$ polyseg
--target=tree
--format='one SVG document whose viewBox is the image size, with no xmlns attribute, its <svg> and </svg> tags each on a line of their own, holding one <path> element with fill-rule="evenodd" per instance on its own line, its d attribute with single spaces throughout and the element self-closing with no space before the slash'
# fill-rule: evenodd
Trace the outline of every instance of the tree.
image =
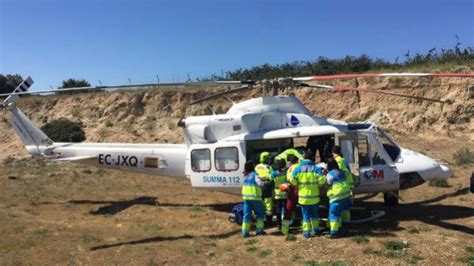
<svg viewBox="0 0 474 266">
<path fill-rule="evenodd" d="M 64 80 L 63 79 L 62 84 L 59 88 L 58 86 L 58 90 L 69 88 L 86 87 L 90 87 L 91 85 L 89 82 L 83 79 L 75 79 L 69 78 L 71 79 Z M 71 94 L 83 92 L 92 92 L 92 90 L 80 90 L 76 91 L 67 91 L 59 92 L 62 94 Z"/>
<path fill-rule="evenodd" d="M 84 87 L 88 87 L 92 85 L 87 81 L 83 79 L 73 79 L 71 78 L 67 80 L 63 80 L 62 85 L 60 88 L 67 88 Z"/>
<path fill-rule="evenodd" d="M 84 132 L 82 123 L 78 122 L 74 122 L 65 118 L 59 118 L 61 119 L 54 120 L 42 126 L 41 128 L 46 134 L 49 137 L 56 142 L 80 142 L 86 139 L 85 132 Z"/>
<path fill-rule="evenodd" d="M 21 83 L 23 79 L 21 75 L 17 74 L 8 74 L 6 75 L 0 74 L 0 93 L 2 94 L 6 93 L 10 93 Z"/>
</svg>

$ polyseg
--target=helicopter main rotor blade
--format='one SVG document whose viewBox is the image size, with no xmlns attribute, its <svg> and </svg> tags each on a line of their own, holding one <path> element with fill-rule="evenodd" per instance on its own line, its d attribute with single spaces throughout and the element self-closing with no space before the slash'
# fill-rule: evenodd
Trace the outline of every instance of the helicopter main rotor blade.
<svg viewBox="0 0 474 266">
<path fill-rule="evenodd" d="M 423 97 L 419 96 L 415 96 L 407 94 L 405 94 L 390 92 L 382 90 L 377 90 L 367 89 L 348 87 L 336 87 L 328 85 L 314 84 L 310 84 L 300 83 L 301 86 L 306 87 L 321 89 L 325 91 L 331 92 L 344 91 L 355 91 L 373 93 L 385 94 L 386 95 L 401 97 L 414 99 L 426 101 L 436 102 L 446 104 L 450 104 L 453 102 L 449 101 L 445 101 L 437 99 Z"/>
<path fill-rule="evenodd" d="M 217 93 L 203 98 L 197 100 L 189 104 L 192 105 L 203 102 L 208 100 L 217 98 L 221 97 L 226 96 L 229 94 L 231 94 L 247 90 L 253 88 L 253 87 L 249 85 L 245 85 L 243 86 L 222 92 Z"/>
<path fill-rule="evenodd" d="M 138 88 L 144 88 L 148 87 L 151 89 L 158 87 L 169 87 L 178 86 L 182 87 L 191 86 L 213 86 L 232 85 L 245 84 L 250 81 L 210 81 L 208 82 L 187 82 L 165 83 L 153 83 L 131 84 L 119 85 L 97 86 L 77 87 L 60 89 L 46 90 L 17 92 L 11 93 L 0 94 L 0 97 L 11 95 L 19 95 L 38 94 L 53 93 L 57 92 L 78 91 L 113 89 L 117 89 Z"/>
<path fill-rule="evenodd" d="M 400 97 L 408 98 L 426 101 L 436 102 L 446 104 L 451 104 L 452 102 L 448 100 L 446 101 L 441 100 L 437 99 L 423 97 L 419 96 L 415 96 L 407 94 L 403 94 L 390 92 L 382 90 L 375 90 L 365 89 L 346 87 L 335 87 L 333 91 L 359 91 L 371 93 L 376 93 L 383 94 Z"/>
<path fill-rule="evenodd" d="M 422 77 L 426 76 L 447 77 L 474 77 L 474 73 L 366 73 L 364 74 L 345 74 L 335 75 L 313 76 L 305 77 L 291 78 L 295 81 L 309 81 L 322 80 L 343 79 L 363 77 Z"/>
</svg>

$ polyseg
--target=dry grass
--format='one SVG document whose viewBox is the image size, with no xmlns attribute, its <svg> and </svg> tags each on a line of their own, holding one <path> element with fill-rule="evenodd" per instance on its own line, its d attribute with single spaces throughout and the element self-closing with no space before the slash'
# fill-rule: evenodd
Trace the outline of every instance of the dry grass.
<svg viewBox="0 0 474 266">
<path fill-rule="evenodd" d="M 215 192 L 195 191 L 190 188 L 187 180 L 118 172 L 71 165 L 61 165 L 38 160 L 8 158 L 2 162 L 0 177 L 0 214 L 1 232 L 4 237 L 0 241 L 0 247 L 5 255 L 0 258 L 0 264 L 45 264 L 86 263 L 90 261 L 101 264 L 113 263 L 122 264 L 161 264 L 165 263 L 182 264 L 259 264 L 270 261 L 311 265 L 398 264 L 472 262 L 474 244 L 468 228 L 472 227 L 472 196 L 463 192 L 468 180 L 458 178 L 450 180 L 452 187 L 440 189 L 426 185 L 404 192 L 404 202 L 392 215 L 389 210 L 386 218 L 372 224 L 349 227 L 349 236 L 334 240 L 317 237 L 309 241 L 298 235 L 290 235 L 286 240 L 273 229 L 267 229 L 267 236 L 242 239 L 239 234 L 240 227 L 226 221 L 233 204 L 240 201 L 239 197 Z M 333 249 L 340 246 L 348 247 L 336 261 L 331 254 Z M 378 203 L 382 199 L 376 198 L 366 203 L 373 208 L 384 208 Z M 432 202 L 427 205 L 414 203 L 439 197 L 442 200 Z M 278 256 L 289 250 L 293 250 L 291 256 Z M 231 203 L 227 209 L 220 207 L 223 203 Z M 432 243 L 439 243 L 436 251 L 432 247 Z M 463 167 L 456 172 L 468 172 Z M 15 175 L 18 179 L 7 179 Z M 58 249 L 58 240 L 62 243 Z"/>
<path fill-rule="evenodd" d="M 47 265 L 80 264 L 188 265 L 192 264 L 253 265 L 268 263 L 283 264 L 313 265 L 434 264 L 473 263 L 473 196 L 467 190 L 471 169 L 465 165 L 451 167 L 458 178 L 449 179 L 449 187 L 441 188 L 424 185 L 402 192 L 404 202 L 396 209 L 385 209 L 379 196 L 361 205 L 371 209 L 383 209 L 387 211 L 386 216 L 374 223 L 347 227 L 349 236 L 333 240 L 318 236 L 308 241 L 299 232 L 286 238 L 278 234 L 274 228 L 266 229 L 267 235 L 258 238 L 253 236 L 244 240 L 239 235 L 240 227 L 227 221 L 232 205 L 241 201 L 240 197 L 221 193 L 192 189 L 188 180 L 105 170 L 74 165 L 53 164 L 42 160 L 22 159 L 25 153 L 11 128 L 2 123 L 0 152 L 0 265 L 43 264 Z M 305 102 L 310 110 L 320 115 L 330 115 L 334 118 L 357 117 L 368 112 L 366 106 L 385 110 L 392 120 L 381 121 L 382 125 L 398 132 L 417 132 L 417 134 L 398 135 L 394 138 L 406 148 L 426 153 L 430 157 L 452 162 L 455 151 L 474 144 L 469 139 L 469 123 L 447 124 L 443 117 L 433 122 L 427 114 L 437 114 L 438 105 L 407 105 L 408 101 L 362 94 L 360 104 L 350 94 L 342 94 L 328 99 L 324 94 L 308 94 L 302 89 L 295 93 Z M 81 110 L 90 142 L 98 140 L 95 130 L 102 127 L 111 130 L 114 142 L 182 142 L 182 133 L 172 118 L 186 115 L 180 108 L 198 96 L 169 90 L 158 93 L 150 93 L 150 101 L 143 100 L 144 114 L 156 113 L 156 135 L 151 138 L 146 132 L 145 124 L 136 125 L 135 121 L 145 121 L 146 117 L 128 115 L 119 121 L 118 116 L 124 110 L 115 108 L 132 97 L 130 93 L 107 94 L 102 92 L 94 95 L 101 104 L 97 113 L 105 113 L 110 118 L 101 120 Z M 449 79 L 449 86 L 440 86 L 423 80 L 427 88 L 421 87 L 424 96 L 434 96 L 426 88 L 455 97 L 466 86 L 464 81 Z M 45 118 L 54 119 L 69 114 L 46 110 L 29 111 L 35 122 Z M 67 97 L 52 96 L 40 100 L 40 106 L 49 101 L 57 101 L 58 106 L 75 106 L 78 102 Z M 217 101 L 217 109 L 227 110 L 228 101 Z M 97 107 L 97 102 L 84 100 L 84 108 Z M 343 247 L 344 251 L 336 260 L 333 251 Z M 456 114 L 450 106 L 445 106 L 446 116 Z M 162 96 L 176 105 L 171 106 L 166 102 L 159 103 Z M 404 80 L 398 85 L 408 87 L 413 84 Z M 197 114 L 204 110 L 197 108 L 193 111 L 182 109 Z M 235 100 L 254 95 L 236 95 Z M 471 104 L 467 101 L 459 104 L 466 107 Z M 420 87 L 413 87 L 413 92 L 419 91 Z M 341 102 L 348 108 L 340 108 Z M 429 129 L 425 135 L 423 129 Z"/>
</svg>

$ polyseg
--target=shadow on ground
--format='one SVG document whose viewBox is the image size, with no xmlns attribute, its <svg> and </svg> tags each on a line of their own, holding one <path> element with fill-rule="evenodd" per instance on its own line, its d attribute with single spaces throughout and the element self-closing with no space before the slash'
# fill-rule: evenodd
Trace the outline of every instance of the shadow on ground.
<svg viewBox="0 0 474 266">
<path fill-rule="evenodd" d="M 187 235 L 168 237 L 154 237 L 137 240 L 122 242 L 117 243 L 113 244 L 109 244 L 92 247 L 90 250 L 92 251 L 110 248 L 116 247 L 124 245 L 131 245 L 144 244 L 165 241 L 171 241 L 185 239 L 207 238 L 210 239 L 222 239 L 230 237 L 239 233 L 240 233 L 240 229 L 229 232 L 221 234 L 207 235 L 203 235 L 195 236 Z"/>
<path fill-rule="evenodd" d="M 442 200 L 467 194 L 469 193 L 468 188 L 463 188 L 455 192 L 435 197 L 434 198 L 412 203 L 406 203 L 394 208 L 388 208 L 381 202 L 356 202 L 355 207 L 363 207 L 369 210 L 386 210 L 386 215 L 379 220 L 357 225 L 349 225 L 348 228 L 349 235 L 365 235 L 379 237 L 391 237 L 395 236 L 395 232 L 405 230 L 405 228 L 399 226 L 399 223 L 405 221 L 419 221 L 431 225 L 437 226 L 445 229 L 452 230 L 471 235 L 474 235 L 474 228 L 463 225 L 450 222 L 452 220 L 474 217 L 474 208 L 462 206 L 438 204 L 432 204 Z M 68 203 L 75 204 L 93 204 L 106 205 L 89 212 L 93 215 L 113 215 L 118 213 L 135 205 L 144 205 L 160 207 L 191 207 L 196 206 L 203 207 L 222 212 L 231 213 L 233 206 L 237 203 L 226 203 L 197 205 L 193 204 L 159 203 L 156 197 L 140 197 L 131 200 L 111 201 L 75 200 L 68 201 Z M 132 245 L 164 241 L 170 241 L 183 239 L 204 238 L 226 238 L 236 234 L 240 231 L 238 230 L 222 234 L 194 236 L 186 235 L 171 237 L 161 237 L 161 236 L 93 247 L 91 250 L 96 250 L 115 247 L 123 245 Z M 354 211 L 353 216 L 355 219 L 363 217 L 367 212 Z M 327 208 L 322 207 L 320 212 L 324 218 L 327 214 Z"/>
<path fill-rule="evenodd" d="M 359 225 L 357 225 L 357 230 L 362 234 L 372 234 L 374 226 L 388 232 L 396 230 L 404 230 L 398 227 L 398 223 L 402 221 L 419 221 L 431 225 L 437 226 L 445 229 L 452 230 L 467 234 L 474 235 L 474 228 L 463 225 L 450 222 L 452 220 L 474 217 L 474 208 L 463 206 L 439 204 L 433 204 L 446 199 L 464 195 L 469 193 L 469 188 L 463 188 L 455 192 L 439 196 L 429 199 L 417 202 L 401 204 L 399 207 L 389 208 L 385 206 L 382 202 L 367 202 L 357 203 L 356 206 L 362 206 L 371 209 L 385 210 L 386 214 L 380 221 Z"/>
<path fill-rule="evenodd" d="M 76 204 L 83 204 L 90 205 L 88 204 L 99 205 L 106 205 L 101 207 L 96 210 L 88 212 L 93 215 L 114 215 L 131 207 L 137 205 L 144 205 L 160 207 L 191 207 L 196 206 L 203 207 L 207 207 L 213 210 L 221 212 L 226 212 L 231 213 L 233 206 L 237 203 L 223 203 L 202 205 L 190 204 L 166 203 L 160 203 L 156 197 L 139 197 L 131 200 L 109 201 L 78 200 L 71 200 L 67 203 Z"/>
</svg>

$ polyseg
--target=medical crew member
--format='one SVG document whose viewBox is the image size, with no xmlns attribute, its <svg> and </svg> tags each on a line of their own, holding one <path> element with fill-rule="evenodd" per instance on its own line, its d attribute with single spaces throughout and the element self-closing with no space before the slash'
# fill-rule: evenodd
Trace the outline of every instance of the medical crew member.
<svg viewBox="0 0 474 266">
<path fill-rule="evenodd" d="M 259 178 L 264 181 L 267 181 L 262 188 L 262 195 L 264 203 L 267 227 L 271 223 L 273 214 L 273 191 L 274 187 L 272 182 L 273 176 L 273 169 L 270 164 L 271 164 L 271 158 L 269 152 L 262 152 L 260 155 L 260 163 L 255 167 L 255 171 Z"/>
<path fill-rule="evenodd" d="M 273 182 L 274 180 L 274 199 L 277 207 L 277 211 L 276 216 L 277 214 L 278 229 L 281 230 L 282 219 L 284 212 L 286 203 L 287 195 L 287 191 L 280 188 L 282 184 L 286 183 L 286 176 L 287 172 L 285 160 L 281 159 L 275 159 L 275 163 L 278 168 L 274 173 Z"/>
<path fill-rule="evenodd" d="M 242 230 L 241 235 L 248 238 L 252 219 L 252 210 L 256 216 L 256 235 L 263 235 L 264 219 L 264 206 L 262 200 L 262 187 L 263 183 L 258 177 L 254 171 L 254 164 L 252 161 L 248 161 L 245 165 L 244 170 L 244 180 L 242 188 L 243 208 L 243 217 Z"/>
<path fill-rule="evenodd" d="M 284 235 L 288 235 L 290 226 L 298 201 L 298 188 L 290 184 L 292 174 L 296 167 L 298 166 L 299 162 L 298 158 L 291 154 L 287 156 L 287 161 L 291 163 L 291 164 L 287 170 L 286 182 L 288 183 L 287 190 L 287 197 L 282 224 L 281 230 Z"/>
<path fill-rule="evenodd" d="M 342 226 L 342 213 L 351 203 L 351 191 L 349 185 L 346 181 L 346 177 L 344 172 L 340 171 L 336 161 L 329 158 L 327 168 L 328 172 L 326 176 L 326 181 L 328 185 L 327 195 L 329 200 L 329 217 L 330 233 L 329 238 L 336 238 L 339 234 L 340 230 Z"/>
<path fill-rule="evenodd" d="M 348 165 L 343 156 L 340 146 L 334 146 L 332 151 L 333 157 L 337 164 L 340 171 L 344 172 L 347 184 L 349 185 L 351 192 L 351 198 L 352 196 L 352 191 L 354 187 L 353 176 Z M 346 206 L 342 213 L 342 220 L 343 222 L 347 222 L 351 220 L 350 209 L 351 205 Z"/>
<path fill-rule="evenodd" d="M 288 155 L 292 155 L 297 157 L 300 160 L 304 159 L 303 158 L 302 154 L 297 150 L 293 148 L 288 148 L 290 149 L 287 149 L 281 153 L 279 154 L 275 157 L 275 161 L 282 159 L 286 162 L 287 162 Z"/>
<path fill-rule="evenodd" d="M 313 162 L 314 154 L 308 151 L 304 156 L 304 160 L 296 167 L 292 174 L 291 183 L 298 187 L 298 202 L 301 206 L 303 219 L 303 233 L 304 237 L 309 238 L 313 235 L 319 234 L 319 212 L 318 207 L 320 200 L 320 186 L 325 183 L 325 177 L 323 176 L 322 169 Z"/>
</svg>

